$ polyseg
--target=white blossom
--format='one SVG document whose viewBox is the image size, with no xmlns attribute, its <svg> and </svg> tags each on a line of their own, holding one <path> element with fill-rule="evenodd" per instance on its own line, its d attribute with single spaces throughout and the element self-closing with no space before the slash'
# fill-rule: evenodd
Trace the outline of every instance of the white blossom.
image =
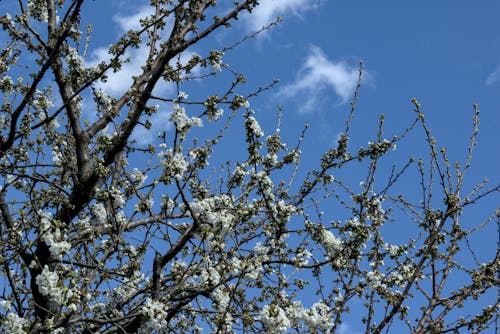
<svg viewBox="0 0 500 334">
<path fill-rule="evenodd" d="M 109 190 L 109 195 L 113 202 L 114 207 L 117 208 L 122 208 L 124 207 L 126 203 L 125 199 L 121 190 L 115 187 L 111 187 Z"/>
<path fill-rule="evenodd" d="M 45 127 L 47 131 L 52 132 L 50 131 L 55 131 L 60 125 L 59 121 L 55 118 L 50 121 L 50 122 L 45 124 Z M 38 114 L 39 119 L 43 122 L 47 117 L 46 113 L 43 111 Z M 36 101 L 39 99 L 35 100 Z"/>
<path fill-rule="evenodd" d="M 46 2 L 42 0 L 29 0 L 27 6 L 27 10 L 30 15 L 36 19 L 42 22 L 48 22 L 48 11 L 46 6 Z"/>
<path fill-rule="evenodd" d="M 260 259 L 254 257 L 248 264 L 245 271 L 245 278 L 249 280 L 255 281 L 259 279 L 263 273 L 264 267 L 263 267 Z"/>
<path fill-rule="evenodd" d="M 222 62 L 222 58 L 225 52 L 213 50 L 210 52 L 209 62 L 212 67 L 213 68 L 217 71 L 219 72 L 223 69 L 221 69 Z"/>
<path fill-rule="evenodd" d="M 405 249 L 396 245 L 392 245 L 385 243 L 383 246 L 384 250 L 386 250 L 392 258 L 393 257 L 397 256 Z M 406 253 L 406 251 L 403 252 Z"/>
<path fill-rule="evenodd" d="M 139 271 L 135 271 L 130 275 L 123 278 L 121 283 L 117 288 L 113 289 L 113 295 L 117 297 L 121 300 L 123 299 L 127 299 L 134 294 L 139 290 L 145 285 L 146 285 L 149 280 L 149 278 Z"/>
<path fill-rule="evenodd" d="M 148 298 L 143 308 L 143 313 L 147 316 L 148 320 L 148 326 L 155 331 L 159 331 L 165 328 L 168 324 L 166 319 L 168 315 L 165 309 L 166 309 L 165 305 L 161 302 L 152 300 Z"/>
<path fill-rule="evenodd" d="M 26 327 L 27 327 L 29 323 L 28 320 L 20 317 L 15 313 L 13 312 L 9 312 L 5 318 L 3 319 L 2 324 L 4 333 L 9 334 L 23 334 L 27 333 Z"/>
<path fill-rule="evenodd" d="M 214 267 L 209 267 L 208 269 L 206 268 L 202 268 L 201 272 L 199 275 L 200 281 L 200 285 L 204 285 L 215 286 L 219 284 L 221 279 L 220 275 Z"/>
<path fill-rule="evenodd" d="M 263 324 L 266 329 L 268 333 L 282 333 L 286 331 L 291 326 L 291 322 L 286 313 L 281 307 L 275 304 L 270 305 L 266 305 L 262 308 L 258 318 Z"/>
<path fill-rule="evenodd" d="M 322 228 L 321 231 L 320 239 L 323 244 L 327 250 L 332 251 L 337 251 L 341 249 L 342 247 L 342 240 L 334 235 L 332 232 L 325 228 Z"/>
<path fill-rule="evenodd" d="M 247 119 L 247 128 L 250 132 L 250 134 L 255 136 L 258 137 L 262 137 L 264 134 L 259 124 L 255 118 L 256 117 L 250 116 Z"/>
<path fill-rule="evenodd" d="M 226 291 L 224 286 L 218 286 L 217 288 L 212 291 L 211 296 L 212 297 L 214 302 L 214 306 L 217 310 L 222 311 L 226 310 L 230 303 L 231 299 L 231 298 L 228 292 Z"/>
<path fill-rule="evenodd" d="M 64 240 L 64 235 L 62 235 L 59 229 L 56 229 L 54 233 L 46 231 L 42 236 L 42 240 L 49 246 L 49 250 L 52 256 L 53 257 L 58 260 L 62 260 L 62 255 L 69 253 L 71 248 L 71 244 Z"/>
<path fill-rule="evenodd" d="M 107 223 L 107 213 L 103 203 L 99 202 L 96 202 L 92 207 L 92 213 L 94 216 L 98 224 L 103 224 Z"/>
<path fill-rule="evenodd" d="M 402 275 L 398 272 L 391 272 L 388 277 L 389 280 L 394 284 L 400 287 L 403 287 L 407 282 L 407 281 L 403 275 Z"/>
<path fill-rule="evenodd" d="M 57 147 L 55 147 L 53 151 L 52 149 L 52 159 L 55 166 L 62 166 L 63 162 L 63 155 L 59 148 Z"/>
<path fill-rule="evenodd" d="M 307 325 L 311 328 L 319 329 L 326 332 L 333 326 L 332 317 L 328 305 L 321 301 L 316 303 L 309 309 L 304 313 L 304 320 Z"/>
<path fill-rule="evenodd" d="M 174 177 L 179 180 L 184 176 L 182 175 L 186 172 L 188 165 L 188 164 L 183 154 L 179 152 L 176 152 L 173 156 L 171 161 L 173 170 L 175 171 Z"/>
<path fill-rule="evenodd" d="M 235 276 L 240 274 L 244 269 L 244 262 L 240 259 L 236 257 L 234 257 L 234 259 L 233 257 L 229 263 L 230 273 L 230 274 Z"/>
<path fill-rule="evenodd" d="M 147 175 L 141 172 L 138 168 L 134 168 L 131 175 L 132 180 L 137 183 L 137 187 L 140 187 L 145 181 L 148 177 Z"/>
<path fill-rule="evenodd" d="M 94 91 L 95 97 L 96 100 L 100 107 L 103 111 L 108 112 L 112 109 L 113 105 L 113 99 L 106 93 L 100 88 Z"/>
<path fill-rule="evenodd" d="M 115 214 L 115 220 L 118 225 L 124 226 L 127 222 L 127 218 L 122 209 Z"/>
<path fill-rule="evenodd" d="M 304 319 L 305 315 L 305 310 L 301 302 L 299 301 L 295 301 L 288 305 L 285 310 L 288 318 L 292 321 L 293 324 L 297 324 Z"/>
<path fill-rule="evenodd" d="M 7 124 L 6 118 L 5 115 L 0 115 L 0 130 L 4 128 Z"/>
<path fill-rule="evenodd" d="M 201 222 L 213 226 L 221 227 L 223 231 L 227 231 L 231 226 L 235 216 L 229 210 L 232 206 L 230 197 L 226 195 L 210 197 L 200 200 L 194 200 L 190 205 L 191 210 Z"/>
<path fill-rule="evenodd" d="M 45 212 L 39 211 L 38 213 L 40 216 L 40 231 L 43 232 L 49 230 L 51 226 L 52 214 L 49 212 Z"/>
<path fill-rule="evenodd" d="M 153 207 L 154 203 L 152 196 L 144 197 L 141 196 L 141 199 L 139 203 L 135 205 L 135 211 L 140 212 L 145 212 L 149 210 Z"/>
<path fill-rule="evenodd" d="M 371 271 L 366 273 L 366 276 L 365 281 L 369 287 L 375 290 L 376 290 L 381 287 L 385 289 L 385 284 L 383 283 L 384 275 L 381 273 L 377 271 Z"/>
<path fill-rule="evenodd" d="M 65 59 L 69 66 L 73 67 L 77 69 L 81 69 L 83 68 L 84 60 L 79 54 L 78 56 L 78 51 L 74 48 L 69 46 L 67 55 Z"/>
<path fill-rule="evenodd" d="M 303 248 L 302 248 L 298 250 L 293 259 L 294 263 L 296 263 L 299 265 L 306 265 L 309 263 L 309 259 L 312 257 L 312 253 L 310 253 L 307 249 Z"/>
<path fill-rule="evenodd" d="M 40 293 L 44 296 L 48 297 L 50 300 L 59 305 L 63 304 L 64 300 L 64 293 L 62 289 L 58 285 L 59 277 L 57 273 L 50 270 L 46 264 L 42 271 L 36 278 L 36 283 L 38 286 Z"/>
<path fill-rule="evenodd" d="M 254 247 L 254 251 L 256 255 L 267 255 L 269 252 L 269 248 L 266 246 L 262 245 L 262 243 L 258 241 Z"/>
<path fill-rule="evenodd" d="M 14 83 L 12 79 L 9 75 L 5 75 L 0 78 L 0 89 L 5 92 L 10 91 L 13 89 Z"/>
<path fill-rule="evenodd" d="M 224 112 L 225 111 L 221 108 L 212 108 L 207 111 L 207 118 L 209 121 L 218 120 L 223 116 Z"/>
<path fill-rule="evenodd" d="M 1 308 L 5 311 L 9 311 L 10 307 L 12 303 L 12 301 L 7 300 L 4 300 L 0 301 L 0 308 Z"/>
<path fill-rule="evenodd" d="M 189 118 L 186 113 L 185 108 L 181 107 L 177 103 L 173 105 L 173 112 L 169 115 L 169 120 L 173 122 L 176 126 L 177 131 L 183 131 L 187 130 L 191 126 L 201 127 L 203 124 L 200 118 L 197 117 Z"/>
<path fill-rule="evenodd" d="M 197 127 L 201 127 L 203 126 L 203 122 L 200 118 L 196 117 L 192 117 L 191 120 L 191 125 Z"/>
</svg>

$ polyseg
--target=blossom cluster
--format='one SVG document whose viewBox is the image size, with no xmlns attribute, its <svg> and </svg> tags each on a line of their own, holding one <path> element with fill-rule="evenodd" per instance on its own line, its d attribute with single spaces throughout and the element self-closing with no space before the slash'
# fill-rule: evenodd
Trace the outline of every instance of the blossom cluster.
<svg viewBox="0 0 500 334">
<path fill-rule="evenodd" d="M 27 9 L 29 14 L 34 18 L 42 22 L 48 22 L 49 17 L 48 16 L 48 12 L 46 4 L 46 2 L 42 0 L 28 0 Z"/>
<path fill-rule="evenodd" d="M 52 272 L 46 264 L 42 271 L 36 278 L 36 283 L 38 286 L 39 290 L 42 295 L 50 298 L 50 300 L 58 305 L 62 305 L 64 302 L 64 293 L 59 284 L 59 277 L 57 273 L 53 271 Z"/>
<path fill-rule="evenodd" d="M 61 260 L 63 255 L 69 253 L 71 248 L 71 244 L 65 240 L 66 236 L 61 231 L 59 228 L 53 226 L 52 221 L 52 215 L 47 212 L 40 212 L 41 219 L 40 220 L 40 228 L 41 238 L 49 248 L 51 255 L 54 259 Z"/>
<path fill-rule="evenodd" d="M 23 334 L 27 333 L 27 327 L 29 323 L 29 321 L 19 316 L 15 313 L 10 311 L 2 322 L 2 325 L 4 333 L 15 334 Z"/>
<path fill-rule="evenodd" d="M 165 305 L 161 302 L 150 299 L 148 299 L 142 309 L 144 313 L 148 320 L 147 324 L 149 328 L 155 331 L 159 331 L 167 327 L 167 321 L 166 319 L 168 314 L 165 309 Z"/>
<path fill-rule="evenodd" d="M 311 331 L 318 330 L 327 333 L 333 325 L 329 306 L 321 300 L 310 307 L 309 309 L 303 307 L 300 302 L 292 302 L 284 308 L 277 304 L 265 305 L 261 310 L 258 319 L 263 324 L 265 329 L 270 333 L 282 333 L 292 328 L 299 328 L 302 321 Z"/>
<path fill-rule="evenodd" d="M 181 180 L 188 168 L 189 164 L 186 160 L 185 156 L 180 152 L 175 152 L 175 154 L 171 148 L 159 153 L 157 157 L 161 159 L 161 164 L 163 168 L 163 172 L 162 179 L 165 183 L 170 183 L 172 178 L 179 180 Z"/>
<path fill-rule="evenodd" d="M 176 102 L 173 106 L 173 111 L 170 115 L 169 120 L 175 124 L 177 131 L 181 132 L 186 130 L 193 126 L 196 127 L 200 127 L 204 125 L 201 119 L 197 117 L 188 117 L 186 113 L 185 109 L 178 104 Z"/>
</svg>

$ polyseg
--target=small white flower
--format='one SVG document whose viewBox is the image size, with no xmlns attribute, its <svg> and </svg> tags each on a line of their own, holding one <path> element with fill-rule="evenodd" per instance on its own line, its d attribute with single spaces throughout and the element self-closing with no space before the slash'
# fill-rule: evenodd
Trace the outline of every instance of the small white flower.
<svg viewBox="0 0 500 334">
<path fill-rule="evenodd" d="M 258 319 L 264 324 L 265 328 L 269 330 L 273 330 L 278 333 L 284 332 L 291 326 L 291 322 L 286 313 L 280 306 L 273 304 L 271 305 L 265 305 L 262 309 L 258 317 Z"/>
<path fill-rule="evenodd" d="M 314 304 L 310 309 L 305 312 L 304 320 L 310 328 L 319 329 L 326 332 L 333 326 L 332 319 L 328 305 L 321 301 Z"/>
<path fill-rule="evenodd" d="M 148 177 L 148 176 L 142 173 L 138 168 L 134 168 L 131 175 L 132 180 L 137 183 L 137 186 L 140 187 Z"/>
<path fill-rule="evenodd" d="M 2 325 L 4 333 L 15 334 L 23 334 L 27 333 L 25 329 L 28 325 L 29 321 L 25 319 L 20 317 L 15 313 L 13 312 L 9 312 L 2 322 Z"/>
<path fill-rule="evenodd" d="M 197 127 L 201 127 L 203 126 L 203 122 L 200 118 L 196 117 L 192 117 L 191 120 L 191 125 Z"/>
<path fill-rule="evenodd" d="M 213 298 L 215 308 L 220 311 L 225 311 L 229 305 L 231 301 L 231 298 L 229 294 L 225 289 L 223 286 L 219 286 L 211 293 L 211 297 Z"/>
<path fill-rule="evenodd" d="M 175 173 L 174 177 L 178 180 L 182 179 L 183 175 L 187 169 L 188 165 L 182 153 L 175 153 L 172 159 L 172 165 L 175 172 Z"/>
<path fill-rule="evenodd" d="M 42 295 L 50 298 L 50 300 L 59 305 L 63 304 L 64 298 L 64 294 L 62 289 L 58 285 L 59 277 L 57 273 L 50 270 L 46 264 L 41 273 L 37 276 L 35 280 L 40 292 Z"/>
<path fill-rule="evenodd" d="M 48 12 L 45 1 L 35 0 L 29 0 L 27 6 L 27 10 L 29 14 L 30 15 L 36 19 L 42 22 L 48 22 Z"/>
<path fill-rule="evenodd" d="M 56 259 L 61 260 L 63 254 L 68 254 L 71 248 L 71 244 L 63 239 L 65 237 L 61 233 L 59 229 L 56 229 L 54 233 L 48 232 L 44 233 L 41 238 L 49 247 L 49 250 L 52 256 Z"/>
<path fill-rule="evenodd" d="M 9 311 L 10 307 L 12 303 L 12 302 L 7 300 L 3 300 L 1 301 L 0 302 L 0 307 L 5 311 Z"/>
<path fill-rule="evenodd" d="M 323 228 L 320 235 L 321 241 L 324 245 L 327 250 L 333 251 L 337 251 L 341 249 L 342 247 L 342 241 L 341 239 L 334 236 L 332 232 L 324 228 Z"/>
<path fill-rule="evenodd" d="M 62 166 L 63 162 L 63 155 L 59 148 L 55 147 L 53 151 L 52 149 L 52 158 L 54 165 L 59 167 Z"/>
<path fill-rule="evenodd" d="M 166 319 L 168 315 L 166 311 L 166 306 L 160 302 L 148 299 L 143 307 L 143 312 L 145 316 L 149 319 L 147 325 L 152 329 L 156 331 L 160 331 L 165 328 L 168 324 Z"/>
<path fill-rule="evenodd" d="M 220 119 L 224 113 L 224 110 L 221 108 L 214 108 L 213 111 L 207 112 L 207 116 L 209 121 L 216 120 Z"/>
<path fill-rule="evenodd" d="M 123 196 L 123 194 L 121 190 L 115 187 L 111 187 L 109 190 L 109 195 L 113 202 L 114 207 L 117 208 L 122 208 L 125 206 L 126 202 Z"/>
<path fill-rule="evenodd" d="M 72 312 L 76 312 L 77 308 L 77 305 L 73 303 L 72 302 L 69 306 L 68 304 L 68 311 Z"/>
<path fill-rule="evenodd" d="M 259 124 L 256 119 L 252 116 L 249 116 L 247 120 L 247 127 L 251 133 L 257 137 L 262 137 L 264 134 Z"/>
<path fill-rule="evenodd" d="M 107 214 L 106 210 L 104 206 L 101 202 L 98 202 L 94 204 L 91 210 L 98 224 L 105 224 L 107 221 Z"/>
</svg>

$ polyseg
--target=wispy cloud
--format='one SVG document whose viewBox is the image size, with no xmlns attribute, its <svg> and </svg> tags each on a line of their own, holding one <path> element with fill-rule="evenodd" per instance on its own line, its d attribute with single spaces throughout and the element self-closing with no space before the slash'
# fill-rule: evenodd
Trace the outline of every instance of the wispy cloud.
<svg viewBox="0 0 500 334">
<path fill-rule="evenodd" d="M 123 58 L 128 57 L 130 61 L 123 63 L 121 69 L 115 73 L 109 72 L 107 82 L 97 84 L 97 87 L 114 96 L 122 94 L 130 87 L 133 81 L 132 76 L 140 75 L 143 72 L 142 67 L 146 62 L 150 48 L 146 43 L 142 43 L 139 48 L 129 48 Z M 118 33 L 121 34 L 131 29 L 140 29 L 140 19 L 153 14 L 155 9 L 150 6 L 146 5 L 136 9 L 133 14 L 129 15 L 118 14 L 113 17 L 113 21 L 119 26 Z M 95 49 L 91 54 L 89 65 L 95 65 L 103 61 L 108 61 L 112 58 L 108 51 L 108 47 L 101 47 Z M 164 82 L 159 82 L 154 92 L 155 94 L 162 93 L 164 94 L 173 92 L 175 87 L 173 83 L 169 84 Z M 178 61 L 182 64 L 186 64 L 191 58 L 193 54 L 191 51 L 186 51 L 180 55 L 180 59 L 176 59 L 171 62 L 174 63 Z M 195 75 L 200 74 L 200 68 L 196 67 L 190 72 Z"/>
<path fill-rule="evenodd" d="M 155 11 L 154 7 L 148 6 L 144 6 L 137 9 L 134 14 L 128 16 L 119 14 L 114 16 L 113 19 L 119 26 L 122 31 L 127 31 L 133 29 L 137 30 L 141 28 L 140 23 L 140 19 L 144 18 L 153 14 Z"/>
<path fill-rule="evenodd" d="M 136 76 L 142 74 L 142 65 L 145 64 L 150 49 L 145 44 L 137 49 L 129 48 L 125 57 L 129 57 L 130 61 L 123 64 L 120 70 L 114 73 L 109 72 L 107 81 L 103 83 L 99 83 L 97 87 L 102 89 L 109 94 L 117 96 L 124 93 L 131 85 L 133 81 L 131 76 Z M 140 29 L 140 19 L 152 14 L 155 10 L 150 6 L 140 6 L 130 15 L 117 14 L 113 16 L 113 20 L 118 26 L 117 32 L 121 34 L 131 29 Z M 90 65 L 95 65 L 101 62 L 110 60 L 111 56 L 108 52 L 108 47 L 96 48 L 91 54 L 90 61 Z"/>
<path fill-rule="evenodd" d="M 358 78 L 358 68 L 351 65 L 344 61 L 340 61 L 336 62 L 328 59 L 324 52 L 318 46 L 312 46 L 304 63 L 296 75 L 295 81 L 290 84 L 283 86 L 280 90 L 279 95 L 286 98 L 294 98 L 300 96 L 303 101 L 300 111 L 305 113 L 310 112 L 316 107 L 319 101 L 324 95 L 332 92 L 339 97 L 341 103 L 347 102 L 354 92 Z"/>
<path fill-rule="evenodd" d="M 297 16 L 299 16 L 305 12 L 318 7 L 320 0 L 267 0 L 265 1 L 261 1 L 257 8 L 253 11 L 251 15 L 247 15 L 246 18 L 247 27 L 251 30 L 257 30 L 275 20 L 278 16 L 285 17 L 291 14 Z"/>
<path fill-rule="evenodd" d="M 149 119 L 152 125 L 150 129 L 146 129 L 145 127 L 139 126 L 135 128 L 131 139 L 136 141 L 139 146 L 145 146 L 154 142 L 157 138 L 157 134 L 163 131 L 165 131 L 171 128 L 172 124 L 169 119 L 171 113 L 171 109 L 169 105 L 164 105 L 153 115 Z"/>
<path fill-rule="evenodd" d="M 97 85 L 98 88 L 102 88 L 105 92 L 114 96 L 122 94 L 130 87 L 133 81 L 131 76 L 136 76 L 141 74 L 142 70 L 141 66 L 145 63 L 148 55 L 149 49 L 145 48 L 140 48 L 138 49 L 133 49 L 128 52 L 126 56 L 130 58 L 130 61 L 123 64 L 120 70 L 114 73 L 110 72 L 106 82 L 99 82 Z M 93 51 L 91 55 L 91 64 L 97 64 L 103 61 L 109 61 L 111 58 L 107 47 L 101 47 Z"/>
<path fill-rule="evenodd" d="M 500 81 L 500 66 L 498 66 L 494 71 L 489 74 L 486 80 L 486 85 L 491 85 L 499 81 Z"/>
<path fill-rule="evenodd" d="M 132 85 L 133 81 L 132 77 L 139 75 L 143 72 L 142 66 L 146 63 L 147 58 L 149 54 L 150 47 L 144 43 L 138 48 L 129 48 L 123 58 L 128 57 L 130 61 L 123 63 L 120 71 L 108 73 L 106 82 L 98 82 L 96 86 L 112 96 L 117 97 L 123 94 Z M 148 119 L 152 124 L 150 131 L 142 127 L 136 127 L 132 135 L 132 139 L 136 140 L 136 144 L 145 145 L 152 143 L 156 138 L 157 133 L 171 126 L 169 119 L 169 115 L 172 107 L 168 104 L 161 103 L 159 111 Z M 128 15 L 118 14 L 113 17 L 113 21 L 118 25 L 118 33 L 123 33 L 131 29 L 140 29 L 140 19 L 152 14 L 155 10 L 149 6 L 143 6 L 137 8 L 132 15 Z M 108 47 L 101 47 L 96 49 L 90 54 L 89 65 L 96 65 L 101 62 L 110 60 L 111 56 L 108 52 Z M 164 96 L 172 95 L 176 94 L 176 85 L 172 82 L 159 81 L 153 92 L 155 95 Z M 180 55 L 180 58 L 172 59 L 172 65 L 177 62 L 181 64 L 185 64 L 192 58 L 193 52 L 187 51 Z M 200 68 L 196 67 L 191 71 L 192 75 L 196 75 L 200 73 Z M 95 115 L 89 115 L 89 119 L 95 118 Z"/>
</svg>

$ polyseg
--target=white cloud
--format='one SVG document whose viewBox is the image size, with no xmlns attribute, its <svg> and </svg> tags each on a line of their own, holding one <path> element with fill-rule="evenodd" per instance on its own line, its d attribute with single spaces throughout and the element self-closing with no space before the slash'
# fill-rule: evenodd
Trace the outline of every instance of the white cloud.
<svg viewBox="0 0 500 334">
<path fill-rule="evenodd" d="M 148 119 L 152 125 L 149 130 L 141 126 L 137 126 L 132 134 L 131 139 L 136 141 L 139 146 L 143 146 L 154 143 L 157 138 L 157 134 L 160 132 L 165 131 L 171 128 L 172 124 L 169 119 L 170 114 L 171 110 L 167 111 L 167 105 L 163 105 L 153 116 Z"/>
<path fill-rule="evenodd" d="M 130 57 L 130 62 L 124 63 L 123 64 L 120 71 L 114 73 L 110 71 L 106 82 L 98 82 L 97 87 L 102 89 L 109 94 L 115 96 L 123 94 L 131 85 L 133 81 L 131 76 L 136 76 L 141 74 L 142 70 L 141 66 L 145 63 L 150 49 L 143 47 L 137 49 L 133 49 L 128 52 L 126 56 Z M 110 61 L 111 56 L 108 52 L 108 48 L 102 47 L 93 51 L 91 64 L 95 65 L 103 61 Z"/>
<path fill-rule="evenodd" d="M 124 93 L 130 87 L 133 82 L 132 76 L 138 76 L 143 72 L 142 67 L 145 64 L 148 57 L 150 48 L 146 43 L 142 43 L 138 49 L 128 48 L 126 55 L 121 58 L 129 57 L 130 61 L 122 64 L 121 69 L 117 72 L 109 71 L 107 82 L 99 82 L 96 86 L 103 89 L 107 93 L 113 96 L 118 96 Z M 113 21 L 117 23 L 119 27 L 119 35 L 131 29 L 140 29 L 140 19 L 146 17 L 154 13 L 154 8 L 148 5 L 140 7 L 131 15 L 127 16 L 118 14 L 113 17 Z M 91 55 L 89 65 L 96 65 L 101 62 L 110 60 L 111 56 L 108 52 L 108 47 L 101 47 L 94 50 Z M 167 83 L 160 81 L 154 91 L 155 94 L 168 94 L 175 91 L 175 87 L 174 83 Z M 187 51 L 181 54 L 180 63 L 185 65 L 190 59 L 194 53 Z M 197 75 L 200 71 L 200 67 L 192 69 L 192 74 Z M 177 58 L 171 62 L 173 63 L 177 62 Z M 166 27 L 166 32 L 170 29 Z"/>
<path fill-rule="evenodd" d="M 117 72 L 109 71 L 106 82 L 98 82 L 95 88 L 100 88 L 111 96 L 118 97 L 124 93 L 130 87 L 133 82 L 132 76 L 136 76 L 143 73 L 142 67 L 146 62 L 149 53 L 150 47 L 143 43 L 138 49 L 130 48 L 122 58 L 129 57 L 130 61 L 122 64 L 121 69 Z M 169 119 L 169 115 L 171 111 L 170 105 L 165 103 L 161 103 L 159 112 L 148 118 L 152 125 L 150 131 L 141 126 L 135 127 L 132 137 L 141 146 L 153 143 L 156 139 L 157 133 L 165 130 L 171 126 Z M 154 13 L 152 7 L 148 6 L 138 7 L 134 14 L 129 16 L 121 15 L 115 15 L 112 20 L 119 26 L 118 33 L 121 34 L 131 29 L 140 29 L 139 19 Z M 176 88 L 176 84 L 172 82 L 167 82 L 160 80 L 152 93 L 156 95 L 161 96 L 175 95 L 171 97 L 177 97 Z M 111 56 L 108 52 L 108 47 L 101 47 L 96 49 L 91 53 L 88 65 L 96 65 L 101 62 L 110 60 Z M 173 59 L 171 64 L 175 65 L 178 61 L 182 64 L 186 64 L 192 57 L 194 53 L 190 51 L 185 51 L 177 58 Z M 191 71 L 191 75 L 197 76 L 201 71 L 201 67 L 196 67 Z M 94 110 L 90 110 L 86 113 L 89 119 L 95 119 Z"/>
<path fill-rule="evenodd" d="M 102 88 L 105 92 L 113 96 L 117 96 L 123 94 L 131 85 L 133 81 L 131 76 L 136 76 L 142 74 L 142 65 L 145 63 L 149 53 L 149 48 L 145 44 L 136 49 L 129 48 L 125 56 L 130 58 L 129 62 L 123 64 L 120 71 L 114 73 L 111 71 L 108 72 L 108 79 L 105 83 L 99 82 L 97 85 L 98 88 Z M 119 35 L 131 29 L 140 29 L 140 19 L 148 16 L 154 13 L 154 8 L 148 5 L 136 8 L 132 15 L 126 15 L 118 14 L 113 17 L 113 21 L 119 26 L 118 32 Z M 108 47 L 101 47 L 94 50 L 91 54 L 90 65 L 95 65 L 103 61 L 108 61 L 112 58 L 108 51 Z"/>
<path fill-rule="evenodd" d="M 135 13 L 129 16 L 117 15 L 114 16 L 113 19 L 120 27 L 121 31 L 127 31 L 132 29 L 137 30 L 141 29 L 140 23 L 140 19 L 147 17 L 155 13 L 154 7 L 147 5 L 136 10 Z"/>
<path fill-rule="evenodd" d="M 322 96 L 321 92 L 327 91 L 331 91 L 339 97 L 341 103 L 347 102 L 354 92 L 358 78 L 358 68 L 350 65 L 344 61 L 335 62 L 328 59 L 322 50 L 318 47 L 312 46 L 304 63 L 296 75 L 296 79 L 293 83 L 283 86 L 280 90 L 279 94 L 284 97 L 291 98 L 300 96 L 303 100 L 300 112 L 311 112 L 317 105 Z"/>
<path fill-rule="evenodd" d="M 246 21 L 247 25 L 250 30 L 257 30 L 275 20 L 278 16 L 283 17 L 289 14 L 292 14 L 298 16 L 306 11 L 316 8 L 319 4 L 320 0 L 266 0 L 260 2 L 260 4 L 255 8 L 251 14 L 246 16 Z"/>
<path fill-rule="evenodd" d="M 500 66 L 498 66 L 494 71 L 489 74 L 486 80 L 486 85 L 491 85 L 499 81 L 500 81 Z"/>
</svg>

